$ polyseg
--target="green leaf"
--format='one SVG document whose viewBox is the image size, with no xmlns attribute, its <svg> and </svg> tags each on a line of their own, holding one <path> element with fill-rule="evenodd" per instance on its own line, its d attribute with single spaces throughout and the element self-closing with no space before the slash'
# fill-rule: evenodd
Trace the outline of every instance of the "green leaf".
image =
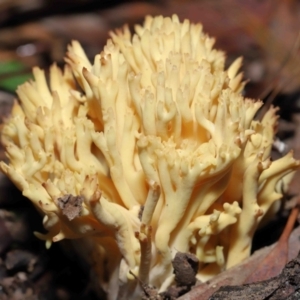
<svg viewBox="0 0 300 300">
<path fill-rule="evenodd" d="M 28 69 L 25 65 L 18 61 L 8 61 L 4 62 L 0 62 L 0 89 L 3 89 L 12 92 L 14 92 L 19 85 L 32 78 L 32 76 Z"/>
</svg>

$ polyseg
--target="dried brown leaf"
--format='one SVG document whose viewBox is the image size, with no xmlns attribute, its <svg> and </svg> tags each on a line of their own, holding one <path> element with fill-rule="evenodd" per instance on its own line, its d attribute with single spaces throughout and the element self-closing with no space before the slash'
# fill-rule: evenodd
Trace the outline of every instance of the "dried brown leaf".
<svg viewBox="0 0 300 300">
<path fill-rule="evenodd" d="M 298 256 L 294 259 L 288 263 L 279 275 L 268 280 L 263 281 L 239 286 L 229 286 L 223 287 L 211 296 L 208 300 L 245 300 L 243 299 L 252 300 L 270 300 L 295 299 L 299 299 L 300 293 L 299 287 L 300 285 L 300 251 Z"/>
<path fill-rule="evenodd" d="M 275 246 L 264 259 L 260 262 L 259 266 L 245 281 L 245 283 L 249 283 L 266 280 L 270 278 L 278 275 L 282 270 L 286 264 L 288 260 L 288 240 L 293 228 L 298 216 L 299 212 L 299 208 L 297 205 L 292 211 L 289 217 L 288 221 L 282 234 L 279 240 Z"/>
<path fill-rule="evenodd" d="M 193 288 L 189 293 L 177 299 L 180 300 L 188 300 L 209 299 L 209 297 L 221 287 L 226 285 L 234 286 L 243 284 L 244 282 L 250 275 L 258 267 L 260 263 L 270 252 L 274 248 L 276 244 L 262 249 L 257 251 L 249 258 L 240 264 L 220 274 L 214 278 L 210 282 L 201 283 Z M 289 238 L 288 247 L 288 261 L 296 257 L 298 252 L 300 248 L 300 242 L 299 238 L 300 234 L 300 227 L 297 227 L 292 233 Z"/>
</svg>

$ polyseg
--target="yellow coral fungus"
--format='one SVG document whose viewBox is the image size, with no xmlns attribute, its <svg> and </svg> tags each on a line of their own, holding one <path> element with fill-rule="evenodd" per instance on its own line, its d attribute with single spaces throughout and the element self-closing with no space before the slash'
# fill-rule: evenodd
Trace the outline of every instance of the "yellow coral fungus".
<svg viewBox="0 0 300 300">
<path fill-rule="evenodd" d="M 147 17 L 143 26 L 136 26 L 133 37 L 127 27 L 112 34 L 102 52 L 90 63 L 79 43 L 74 41 L 69 47 L 64 72 L 55 66 L 50 69 L 50 80 L 48 85 L 44 72 L 36 67 L 33 71 L 34 80 L 21 85 L 17 91 L 20 101 L 15 103 L 2 131 L 2 139 L 10 163 L 1 162 L 1 169 L 44 215 L 44 224 L 48 234 L 35 234 L 46 241 L 47 246 L 62 239 L 72 239 L 75 246 L 95 269 L 94 283 L 106 291 L 111 299 L 139 299 L 141 291 L 137 278 L 164 291 L 174 282 L 174 276 L 171 262 L 177 252 L 189 252 L 196 255 L 200 262 L 197 277 L 202 280 L 238 263 L 249 256 L 253 235 L 259 223 L 281 196 L 278 188 L 283 178 L 299 166 L 290 153 L 274 162 L 269 159 L 276 121 L 276 110 L 271 108 L 260 123 L 253 118 L 263 103 L 244 98 L 241 93 L 243 88 L 242 75 L 238 73 L 242 59 L 237 60 L 226 70 L 224 66 L 225 58 L 224 53 L 213 49 L 214 40 L 205 35 L 200 24 L 195 25 L 186 20 L 182 24 L 175 15 L 171 18 Z"/>
</svg>

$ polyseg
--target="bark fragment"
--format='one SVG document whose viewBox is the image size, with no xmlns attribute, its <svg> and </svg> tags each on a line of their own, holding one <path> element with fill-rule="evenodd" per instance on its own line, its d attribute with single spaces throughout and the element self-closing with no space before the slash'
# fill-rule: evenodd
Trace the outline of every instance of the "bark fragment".
<svg viewBox="0 0 300 300">
<path fill-rule="evenodd" d="M 83 196 L 74 196 L 70 194 L 60 197 L 57 199 L 59 207 L 62 209 L 62 213 L 67 216 L 67 217 L 69 220 L 70 221 L 77 217 L 81 215 L 82 208 L 82 204 L 84 200 Z"/>
</svg>

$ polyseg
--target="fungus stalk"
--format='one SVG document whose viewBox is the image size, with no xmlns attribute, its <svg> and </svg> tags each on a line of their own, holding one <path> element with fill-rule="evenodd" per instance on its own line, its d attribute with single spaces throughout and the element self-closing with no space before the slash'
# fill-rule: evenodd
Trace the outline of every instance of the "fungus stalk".
<svg viewBox="0 0 300 300">
<path fill-rule="evenodd" d="M 277 117 L 275 108 L 270 108 L 261 121 L 253 120 L 263 102 L 245 98 L 241 95 L 244 85 L 240 72 L 241 58 L 237 60 L 226 70 L 224 53 L 213 48 L 214 40 L 203 33 L 201 24 L 192 24 L 186 19 L 182 24 L 175 14 L 172 18 L 146 17 L 143 27 L 137 24 L 133 36 L 127 27 L 112 33 L 102 52 L 91 63 L 78 42 L 73 41 L 68 49 L 64 71 L 53 65 L 50 70 L 49 84 L 43 71 L 36 67 L 33 71 L 34 79 L 17 88 L 18 98 L 2 130 L 2 139 L 9 163 L 1 162 L 1 169 L 44 216 L 46 234 L 36 233 L 38 237 L 46 241 L 46 247 L 63 239 L 71 239 L 74 246 L 92 266 L 94 285 L 106 291 L 109 299 L 140 299 L 142 290 L 139 283 L 155 286 L 161 293 L 174 283 L 172 262 L 177 252 L 193 253 L 199 261 L 197 276 L 198 280 L 205 280 L 249 257 L 253 235 L 262 219 L 273 214 L 281 196 L 281 186 L 288 183 L 289 174 L 300 166 L 290 153 L 275 161 L 270 161 L 270 151 L 274 139 Z"/>
</svg>

